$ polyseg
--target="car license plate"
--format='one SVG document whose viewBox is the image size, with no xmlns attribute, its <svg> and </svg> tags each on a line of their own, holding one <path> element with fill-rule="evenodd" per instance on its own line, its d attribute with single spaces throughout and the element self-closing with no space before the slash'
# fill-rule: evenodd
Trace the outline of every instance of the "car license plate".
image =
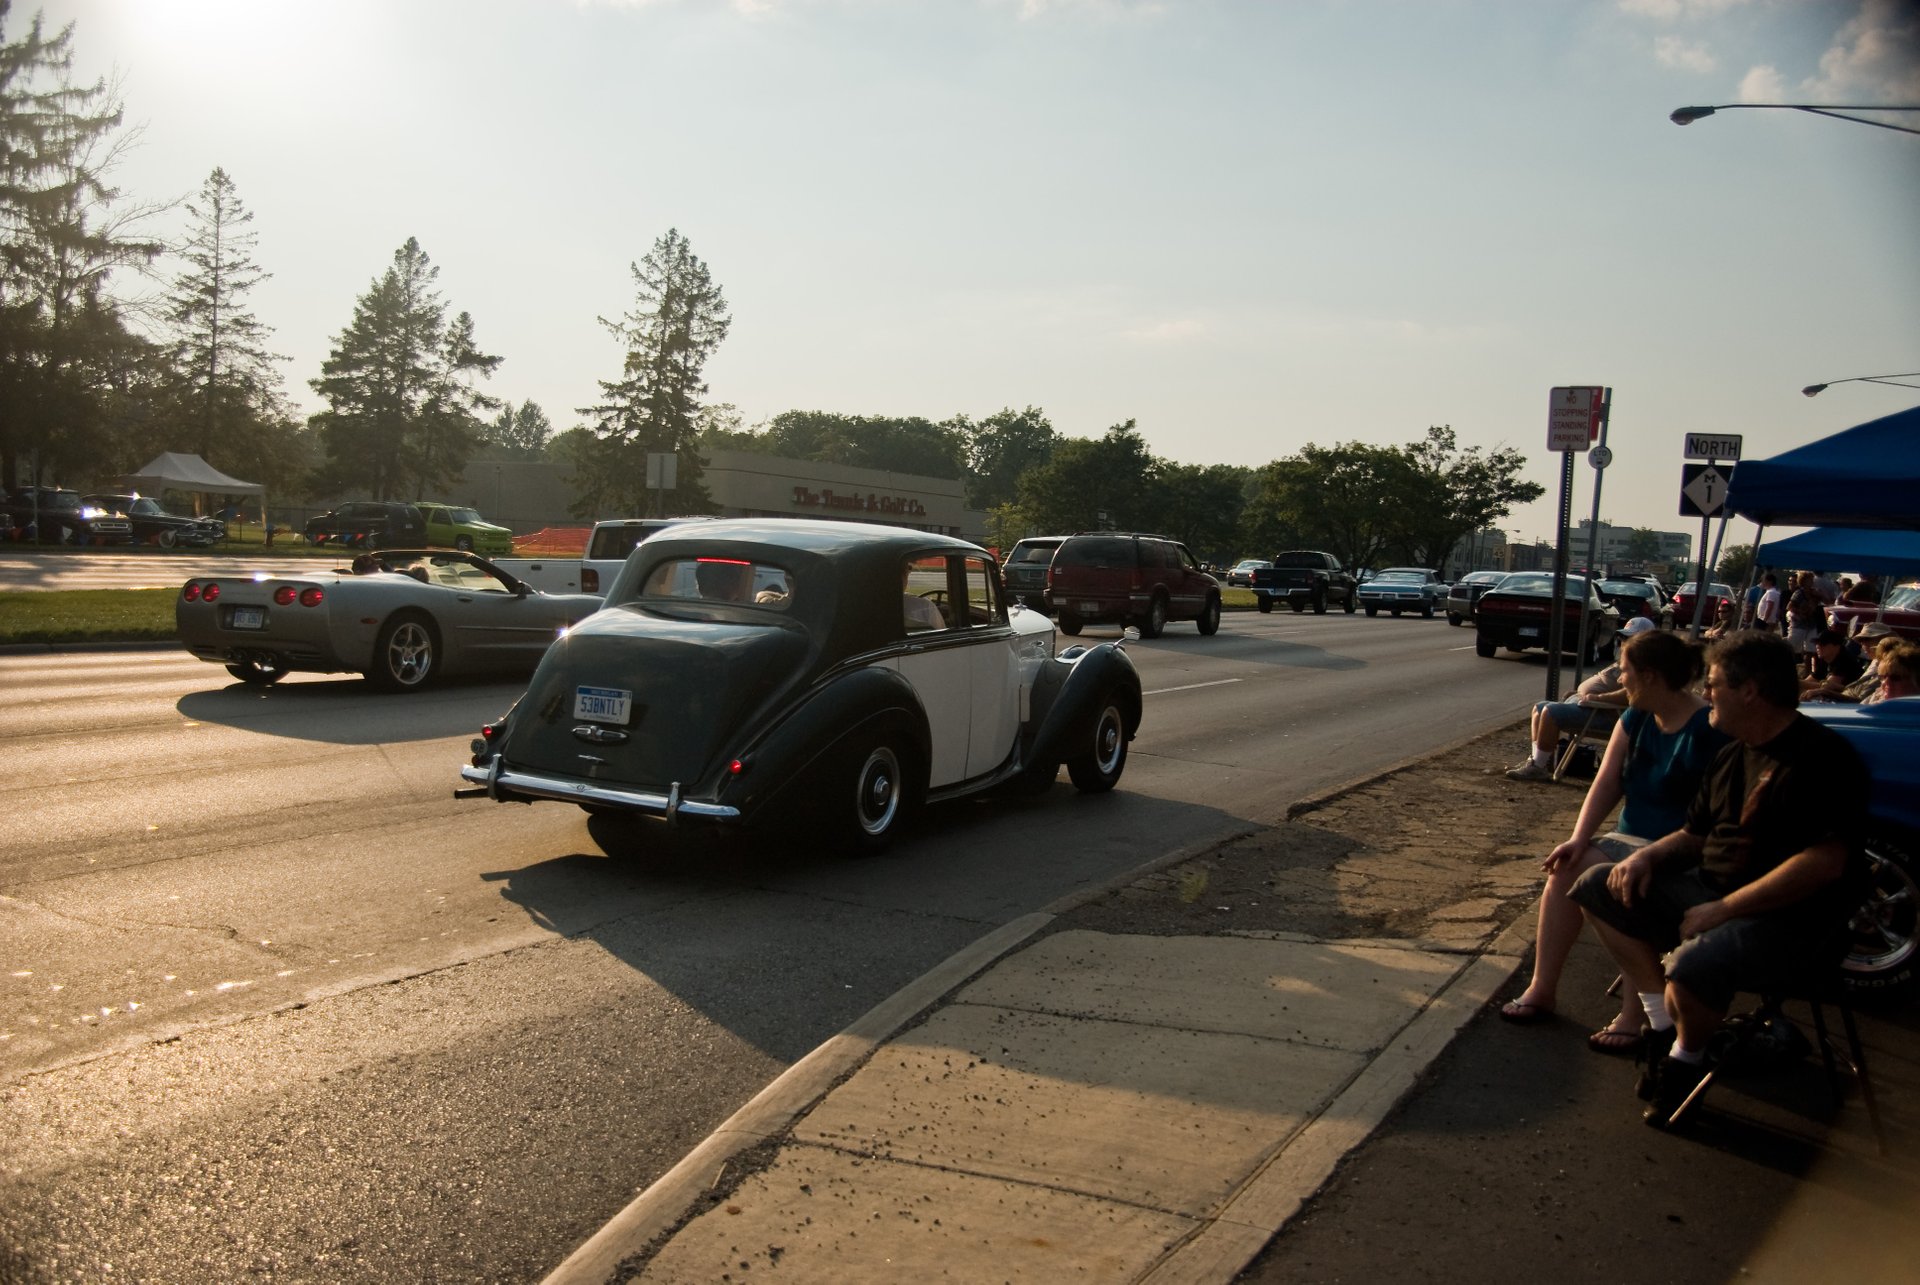
<svg viewBox="0 0 1920 1285">
<path fill-rule="evenodd" d="M 231 620 L 231 628 L 256 630 L 264 628 L 265 620 L 265 609 L 260 607 L 236 606 L 233 610 Z"/>
<path fill-rule="evenodd" d="M 1080 612 L 1087 614 L 1097 613 L 1100 609 L 1100 605 L 1095 602 L 1082 602 L 1077 605 Z"/>
<path fill-rule="evenodd" d="M 626 690 L 581 686 L 576 688 L 573 717 L 623 725 L 629 723 L 632 693 Z"/>
<path fill-rule="evenodd" d="M 1519 635 L 1523 637 L 1536 637 L 1540 636 L 1540 629 L 1536 627 L 1523 627 L 1518 630 Z"/>
</svg>

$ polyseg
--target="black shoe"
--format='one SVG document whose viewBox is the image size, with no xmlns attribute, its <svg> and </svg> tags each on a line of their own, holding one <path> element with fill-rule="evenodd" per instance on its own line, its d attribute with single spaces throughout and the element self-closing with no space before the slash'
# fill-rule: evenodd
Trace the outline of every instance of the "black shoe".
<svg viewBox="0 0 1920 1285">
<path fill-rule="evenodd" d="M 1663 1030 L 1648 1029 L 1636 1057 L 1642 1068 L 1635 1090 L 1637 1097 L 1644 1101 L 1653 1101 L 1662 1068 L 1669 1060 L 1668 1055 L 1676 1039 L 1677 1028 L 1671 1026 Z"/>
<path fill-rule="evenodd" d="M 1649 1104 L 1643 1113 L 1643 1121 L 1651 1127 L 1663 1130 L 1679 1126 L 1672 1118 L 1705 1076 L 1709 1068 L 1706 1063 L 1684 1063 L 1665 1057 L 1657 1075 L 1657 1082 Z"/>
</svg>

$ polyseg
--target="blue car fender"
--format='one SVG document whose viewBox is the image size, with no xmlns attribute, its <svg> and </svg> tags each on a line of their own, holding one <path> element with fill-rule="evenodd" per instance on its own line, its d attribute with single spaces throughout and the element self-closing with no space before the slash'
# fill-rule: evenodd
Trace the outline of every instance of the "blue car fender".
<svg viewBox="0 0 1920 1285">
<path fill-rule="evenodd" d="M 930 740 L 925 714 L 909 681 L 896 671 L 882 666 L 866 666 L 835 675 L 808 693 L 737 756 L 742 770 L 725 778 L 718 792 L 719 801 L 737 807 L 745 821 L 798 791 L 802 797 L 834 769 L 838 751 L 856 737 L 889 734 L 903 739 L 922 765 L 919 782 L 909 783 L 916 793 L 924 789 L 924 765 L 930 761 Z"/>
<path fill-rule="evenodd" d="M 1057 685 L 1033 736 L 1026 761 L 1038 772 L 1052 769 L 1090 746 L 1095 724 L 1109 696 L 1119 699 L 1128 741 L 1135 737 L 1142 718 L 1142 691 L 1137 669 L 1122 647 L 1107 642 L 1084 650 L 1070 649 L 1054 659 Z M 1036 685 L 1036 701 L 1048 685 L 1044 674 L 1042 683 Z"/>
</svg>

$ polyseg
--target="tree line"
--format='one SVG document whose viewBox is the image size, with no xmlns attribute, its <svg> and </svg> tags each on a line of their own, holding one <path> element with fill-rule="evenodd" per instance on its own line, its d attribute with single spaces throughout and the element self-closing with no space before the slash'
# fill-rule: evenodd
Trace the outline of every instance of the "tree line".
<svg viewBox="0 0 1920 1285">
<path fill-rule="evenodd" d="M 723 448 L 963 481 L 968 504 L 987 513 L 988 541 L 1004 547 L 1026 534 L 1105 528 L 1162 531 L 1211 559 L 1297 547 L 1326 548 L 1354 567 L 1399 562 L 1438 566 L 1456 541 L 1542 493 L 1518 476 L 1525 460 L 1514 450 L 1462 449 L 1447 425 L 1402 446 L 1312 445 L 1260 467 L 1184 464 L 1154 456 L 1133 419 L 1092 438 L 1063 436 L 1035 406 L 940 420 L 790 409 L 749 427 L 732 405 L 710 401 L 703 371 L 732 325 L 725 294 L 683 233 L 671 228 L 629 267 L 632 305 L 618 317 L 598 319 L 620 352 L 620 365 L 563 433 L 535 402 L 512 404 L 486 388 L 504 359 L 486 351 L 474 316 L 454 309 L 437 287 L 438 270 L 417 238 L 408 237 L 356 301 L 310 388 L 325 405 L 302 421 L 289 401 L 271 330 L 250 308 L 250 294 L 270 276 L 256 261 L 258 237 L 234 179 L 216 166 L 194 195 L 172 204 L 132 201 L 111 182 L 123 146 L 122 105 L 108 83 L 72 84 L 74 27 L 47 34 L 39 17 L 10 39 L 11 0 L 0 1 L 0 479 L 13 480 L 27 457 L 43 482 L 129 473 L 161 450 L 188 450 L 279 495 L 425 499 L 458 480 L 473 459 L 549 459 L 568 466 L 579 517 L 647 511 L 646 456 L 670 452 L 678 461 L 677 485 L 663 496 L 668 512 L 699 513 L 715 508 L 702 476 L 706 452 Z M 187 231 L 173 243 L 145 232 L 162 214 L 183 206 Z M 159 282 L 158 296 L 131 294 L 131 284 Z"/>
</svg>

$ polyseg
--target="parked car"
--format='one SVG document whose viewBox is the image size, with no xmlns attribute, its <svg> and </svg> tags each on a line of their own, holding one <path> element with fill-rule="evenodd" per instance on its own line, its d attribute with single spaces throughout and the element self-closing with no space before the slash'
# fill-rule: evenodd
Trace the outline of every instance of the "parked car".
<svg viewBox="0 0 1920 1285">
<path fill-rule="evenodd" d="M 1920 698 L 1911 697 L 1858 706 L 1812 703 L 1801 706 L 1807 714 L 1845 736 L 1864 760 L 1872 780 L 1865 850 L 1871 880 L 1867 899 L 1851 920 L 1852 943 L 1843 967 L 1849 990 L 1889 997 L 1909 995 L 1920 988 Z"/>
<path fill-rule="evenodd" d="M 1216 633 L 1221 615 L 1220 585 L 1203 571 L 1185 546 L 1166 537 L 1121 532 L 1086 532 L 1063 539 L 1050 562 L 1046 594 L 1058 614 L 1060 629 L 1070 635 L 1078 634 L 1086 622 L 1136 623 L 1143 638 L 1156 638 L 1170 620 L 1194 620 L 1202 636 Z"/>
<path fill-rule="evenodd" d="M 309 542 L 319 544 L 333 542 L 352 547 L 377 548 L 420 548 L 427 543 L 426 523 L 421 511 L 411 503 L 383 501 L 348 502 L 305 523 L 304 534 Z"/>
<path fill-rule="evenodd" d="M 1397 618 L 1405 611 L 1418 611 L 1423 617 L 1432 618 L 1446 599 L 1449 587 L 1432 569 L 1413 567 L 1386 568 L 1357 588 L 1358 602 L 1369 617 L 1384 609 Z"/>
<path fill-rule="evenodd" d="M 1254 559 L 1243 559 L 1226 572 L 1225 582 L 1228 586 L 1239 587 L 1251 587 L 1253 583 L 1253 571 L 1271 568 L 1274 564 L 1272 560 Z"/>
<path fill-rule="evenodd" d="M 1026 537 L 1015 544 L 1002 565 L 1003 578 L 1010 599 L 1031 610 L 1050 613 L 1051 606 L 1046 593 L 1048 568 L 1055 552 L 1066 537 L 1062 536 Z"/>
<path fill-rule="evenodd" d="M 1624 621 L 1643 614 L 1663 628 L 1672 628 L 1673 617 L 1660 591 L 1656 586 L 1639 579 L 1614 580 L 1605 579 L 1596 582 L 1595 587 L 1601 599 L 1617 610 Z M 1704 624 L 1714 623 L 1710 617 Z"/>
<path fill-rule="evenodd" d="M 1011 612 L 991 554 L 951 537 L 885 526 L 800 520 L 731 519 L 663 531 L 642 545 L 609 589 L 606 608 L 577 627 L 543 659 L 525 695 L 505 717 L 484 728 L 460 777 L 497 801 L 559 800 L 599 812 L 723 826 L 819 824 L 855 850 L 883 848 L 922 803 L 1053 781 L 1062 763 L 1081 792 L 1110 791 L 1120 778 L 1143 711 L 1140 677 L 1119 643 L 1054 651 L 1054 628 L 1037 612 Z"/>
<path fill-rule="evenodd" d="M 1349 615 L 1355 610 L 1357 579 L 1345 571 L 1339 559 L 1331 553 L 1312 550 L 1291 550 L 1276 555 L 1270 566 L 1256 569 L 1252 575 L 1252 586 L 1258 611 L 1269 614 L 1277 603 L 1286 603 L 1296 614 L 1311 606 L 1316 614 L 1324 614 L 1331 603 L 1339 603 Z"/>
<path fill-rule="evenodd" d="M 432 502 L 420 502 L 415 504 L 425 524 L 424 542 L 428 545 L 477 552 L 484 556 L 505 555 L 512 553 L 512 533 L 508 528 L 484 521 L 476 509 Z"/>
<path fill-rule="evenodd" d="M 1547 645 L 1553 601 L 1554 575 L 1544 572 L 1516 572 L 1482 594 L 1476 605 L 1476 653 L 1483 658 L 1493 657 L 1500 647 L 1515 653 Z M 1583 655 L 1588 665 L 1602 665 L 1612 660 L 1622 619 L 1617 611 L 1605 603 L 1584 576 L 1567 575 L 1561 650 Z"/>
<path fill-rule="evenodd" d="M 226 538 L 226 525 L 217 519 L 175 515 L 169 512 L 155 498 L 129 493 L 100 493 L 83 496 L 83 505 L 125 518 L 129 521 L 132 539 L 138 543 L 152 543 L 162 547 L 207 547 Z"/>
<path fill-rule="evenodd" d="M 1474 618 L 1474 607 L 1479 597 L 1498 583 L 1509 573 L 1498 571 L 1477 571 L 1468 574 L 1450 586 L 1445 603 L 1449 626 L 1457 626 Z"/>
<path fill-rule="evenodd" d="M 1833 626 L 1855 633 L 1867 623 L 1882 619 L 1898 636 L 1920 642 L 1920 583 L 1908 583 L 1893 588 L 1885 593 L 1884 604 L 1837 604 L 1828 610 Z"/>
<path fill-rule="evenodd" d="M 47 544 L 124 544 L 133 541 L 133 528 L 129 519 L 108 509 L 86 503 L 76 491 L 57 487 L 32 486 L 16 489 L 5 501 L 6 530 L 9 538 Z"/>
<path fill-rule="evenodd" d="M 1693 623 L 1696 582 L 1691 581 L 1682 585 L 1673 597 L 1671 604 L 1671 618 L 1675 628 L 1690 629 Z M 1725 583 L 1710 582 L 1707 588 L 1707 596 L 1701 623 L 1703 628 L 1714 624 L 1720 603 L 1728 603 L 1738 610 L 1740 602 L 1735 591 Z"/>
<path fill-rule="evenodd" d="M 175 604 L 176 629 L 183 645 L 201 660 L 224 665 L 233 677 L 255 685 L 272 685 L 290 672 L 360 672 L 380 688 L 415 691 L 443 674 L 530 670 L 561 633 L 599 609 L 602 600 L 591 595 L 549 595 L 535 591 L 475 555 L 452 550 L 392 550 L 356 558 L 357 570 L 340 568 L 266 576 L 250 573 L 187 580 Z"/>
</svg>

